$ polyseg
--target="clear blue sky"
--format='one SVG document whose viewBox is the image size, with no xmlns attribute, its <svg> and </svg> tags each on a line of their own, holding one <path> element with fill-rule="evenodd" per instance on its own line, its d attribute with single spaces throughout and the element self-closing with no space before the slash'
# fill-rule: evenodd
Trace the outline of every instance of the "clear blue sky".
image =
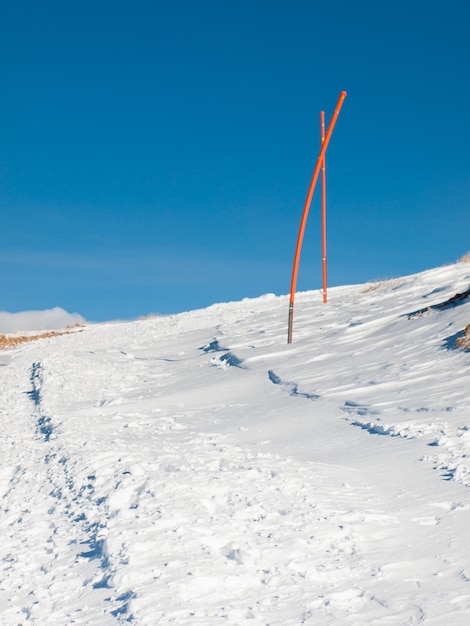
<svg viewBox="0 0 470 626">
<path fill-rule="evenodd" d="M 292 260 L 302 208 L 319 149 L 319 113 L 323 108 L 329 121 L 341 89 L 348 93 L 328 150 L 328 246 L 330 286 L 411 273 L 453 261 L 470 249 L 470 36 L 470 3 L 466 0 L 360 0 L 356 1 L 258 0 L 98 0 L 78 2 L 19 0 L 3 4 L 0 22 L 1 87 L 0 110 L 0 268 L 2 285 L 0 310 L 16 311 L 60 306 L 94 320 L 136 317 L 141 314 L 178 312 L 228 300 L 289 291 Z M 300 267 L 298 290 L 321 288 L 321 250 L 318 192 L 310 213 Z"/>
</svg>

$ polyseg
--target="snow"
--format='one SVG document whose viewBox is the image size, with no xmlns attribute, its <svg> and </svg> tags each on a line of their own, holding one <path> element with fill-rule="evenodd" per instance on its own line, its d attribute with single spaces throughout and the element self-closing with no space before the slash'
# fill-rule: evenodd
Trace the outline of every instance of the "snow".
<svg viewBox="0 0 470 626">
<path fill-rule="evenodd" d="M 0 354 L 1 535 L 0 624 L 165 625 L 314 625 L 415 624 L 464 626 L 470 622 L 470 432 L 468 398 L 469 353 L 456 348 L 455 341 L 470 320 L 470 298 L 439 306 L 470 285 L 470 264 L 461 263 L 382 283 L 334 288 L 326 306 L 317 291 L 297 294 L 293 345 L 287 346 L 287 298 L 271 296 L 212 306 L 204 310 L 134 322 L 91 325 L 70 334 L 32 342 Z"/>
</svg>

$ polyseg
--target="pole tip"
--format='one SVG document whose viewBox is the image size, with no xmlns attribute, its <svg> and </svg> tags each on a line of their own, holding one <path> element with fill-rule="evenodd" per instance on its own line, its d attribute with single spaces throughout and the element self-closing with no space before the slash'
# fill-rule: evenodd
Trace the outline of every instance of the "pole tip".
<svg viewBox="0 0 470 626">
<path fill-rule="evenodd" d="M 344 98 L 347 96 L 347 92 L 345 91 L 341 91 L 340 95 Z"/>
</svg>

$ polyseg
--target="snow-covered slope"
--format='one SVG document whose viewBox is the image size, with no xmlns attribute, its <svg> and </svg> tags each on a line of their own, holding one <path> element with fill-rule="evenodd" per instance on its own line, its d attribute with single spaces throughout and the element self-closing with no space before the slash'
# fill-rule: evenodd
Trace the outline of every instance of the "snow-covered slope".
<svg viewBox="0 0 470 626">
<path fill-rule="evenodd" d="M 286 345 L 287 298 L 268 296 L 167 317 L 86 327 L 82 332 L 23 345 L 15 351 L 0 353 L 1 536 L 0 623 L 55 625 L 169 624 L 204 626 L 224 624 L 293 625 L 419 624 L 463 626 L 470 623 L 470 412 L 468 400 L 470 353 L 455 349 L 455 340 L 470 321 L 470 297 L 441 305 L 470 287 L 470 264 L 462 263 L 383 283 L 331 289 L 327 306 L 316 292 L 297 294 L 294 345 Z"/>
</svg>

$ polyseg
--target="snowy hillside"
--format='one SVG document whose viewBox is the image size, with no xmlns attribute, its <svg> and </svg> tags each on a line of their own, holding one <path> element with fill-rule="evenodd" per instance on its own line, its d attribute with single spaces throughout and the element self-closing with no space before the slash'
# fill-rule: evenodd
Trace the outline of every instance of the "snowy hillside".
<svg viewBox="0 0 470 626">
<path fill-rule="evenodd" d="M 316 291 L 297 295 L 293 345 L 286 345 L 287 297 L 268 296 L 163 318 L 85 327 L 72 334 L 36 341 L 0 354 L 1 536 L 0 625 L 113 625 L 127 622 L 139 625 L 217 626 L 222 624 L 346 626 L 417 624 L 455 626 L 470 625 L 470 410 L 468 401 L 470 353 L 456 349 L 455 341 L 470 321 L 470 297 L 448 300 L 470 287 L 470 263 L 462 263 L 387 282 L 331 289 L 327 306 Z"/>
</svg>

